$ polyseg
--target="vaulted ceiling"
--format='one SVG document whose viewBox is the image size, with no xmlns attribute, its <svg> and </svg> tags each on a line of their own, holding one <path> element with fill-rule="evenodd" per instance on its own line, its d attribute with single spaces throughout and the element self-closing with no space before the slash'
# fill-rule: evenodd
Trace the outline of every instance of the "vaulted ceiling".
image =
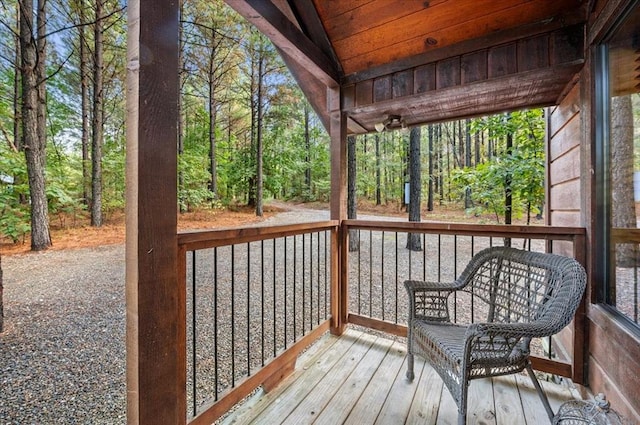
<svg viewBox="0 0 640 425">
<path fill-rule="evenodd" d="M 410 125 L 478 115 L 531 106 L 552 105 L 562 96 L 583 64 L 584 29 L 590 2 L 578 0 L 293 0 L 225 0 L 229 5 L 254 24 L 272 40 L 323 122 L 328 127 L 328 91 L 340 88 L 341 108 L 349 114 L 348 128 L 353 133 L 374 132 L 374 125 L 390 114 L 399 115 Z"/>
</svg>

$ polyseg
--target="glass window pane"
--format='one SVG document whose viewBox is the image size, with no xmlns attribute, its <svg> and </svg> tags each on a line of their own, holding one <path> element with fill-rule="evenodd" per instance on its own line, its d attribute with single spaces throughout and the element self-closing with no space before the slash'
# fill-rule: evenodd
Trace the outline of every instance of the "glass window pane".
<svg viewBox="0 0 640 425">
<path fill-rule="evenodd" d="M 640 7 L 636 7 L 607 42 L 608 51 L 610 107 L 609 114 L 610 123 L 609 146 L 610 218 L 612 227 L 610 245 L 613 253 L 606 298 L 609 303 L 630 319 L 638 323 L 639 309 L 638 299 L 640 294 L 638 285 L 640 266 L 640 231 L 630 229 L 638 229 L 638 219 L 640 215 L 640 26 Z"/>
</svg>

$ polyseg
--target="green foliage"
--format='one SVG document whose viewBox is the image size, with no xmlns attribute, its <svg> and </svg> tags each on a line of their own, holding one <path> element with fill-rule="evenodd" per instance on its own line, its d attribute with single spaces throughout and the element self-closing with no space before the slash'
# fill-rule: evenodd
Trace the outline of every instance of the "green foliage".
<svg viewBox="0 0 640 425">
<path fill-rule="evenodd" d="M 462 197 L 466 190 L 470 190 L 474 204 L 469 212 L 477 215 L 487 212 L 494 214 L 498 223 L 505 212 L 505 196 L 508 186 L 511 190 L 513 200 L 512 211 L 513 217 L 520 217 L 525 213 L 529 216 L 540 208 L 544 202 L 544 124 L 543 111 L 539 109 L 514 112 L 507 115 L 498 115 L 475 121 L 472 127 L 472 133 L 490 130 L 496 141 L 496 150 L 489 160 L 472 168 L 461 168 L 454 170 L 451 175 L 451 181 L 455 189 Z M 509 132 L 513 135 L 513 146 L 510 152 L 506 149 L 505 140 Z"/>
<path fill-rule="evenodd" d="M 11 239 L 14 243 L 24 238 L 25 234 L 30 231 L 28 202 L 21 202 L 27 199 L 28 195 L 28 189 L 25 160 L 23 155 L 8 148 L 7 144 L 0 144 L 0 234 Z"/>
</svg>

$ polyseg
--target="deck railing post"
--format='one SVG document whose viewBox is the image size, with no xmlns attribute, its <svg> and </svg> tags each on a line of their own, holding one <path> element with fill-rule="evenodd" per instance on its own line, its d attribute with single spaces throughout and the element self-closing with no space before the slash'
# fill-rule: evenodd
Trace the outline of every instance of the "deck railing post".
<svg viewBox="0 0 640 425">
<path fill-rule="evenodd" d="M 178 50 L 179 2 L 172 0 L 132 0 L 128 2 L 127 99 L 127 130 L 126 269 L 126 299 L 127 329 L 126 346 L 127 368 L 127 424 L 184 424 L 186 420 L 186 404 L 185 293 L 179 284 L 177 238 L 177 161 L 176 147 L 178 114 Z"/>
<path fill-rule="evenodd" d="M 328 91 L 328 108 L 331 112 L 330 130 L 331 144 L 330 148 L 331 158 L 331 185 L 330 218 L 341 222 L 346 218 L 347 148 L 347 137 L 346 114 L 341 110 L 340 93 L 339 87 Z M 346 313 L 343 309 L 343 295 L 347 292 L 341 287 L 347 283 L 342 281 L 345 248 L 343 250 L 344 238 L 342 234 L 342 227 L 338 225 L 338 230 L 332 232 L 331 261 L 331 332 L 340 335 L 344 330 Z"/>
<path fill-rule="evenodd" d="M 589 298 L 589 282 L 587 283 L 587 289 L 577 310 L 573 322 L 573 346 L 571 362 L 572 364 L 572 380 L 579 384 L 585 384 L 587 381 L 587 356 L 584 354 L 588 352 L 588 323 L 586 315 L 587 301 Z M 586 239 L 585 235 L 575 235 L 573 242 L 574 258 L 586 268 Z"/>
</svg>

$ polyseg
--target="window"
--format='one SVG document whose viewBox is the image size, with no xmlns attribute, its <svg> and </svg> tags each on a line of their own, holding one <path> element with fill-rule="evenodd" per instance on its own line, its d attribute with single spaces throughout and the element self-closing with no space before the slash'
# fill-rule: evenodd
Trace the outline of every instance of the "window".
<svg viewBox="0 0 640 425">
<path fill-rule="evenodd" d="M 598 295 L 599 301 L 610 306 L 637 326 L 640 322 L 639 297 L 640 293 L 640 95 L 640 6 L 636 3 L 606 39 L 600 49 L 597 63 L 596 112 L 599 119 L 596 128 L 597 139 L 598 223 L 599 236 L 597 247 L 603 247 L 597 266 L 603 276 L 603 286 Z"/>
</svg>

